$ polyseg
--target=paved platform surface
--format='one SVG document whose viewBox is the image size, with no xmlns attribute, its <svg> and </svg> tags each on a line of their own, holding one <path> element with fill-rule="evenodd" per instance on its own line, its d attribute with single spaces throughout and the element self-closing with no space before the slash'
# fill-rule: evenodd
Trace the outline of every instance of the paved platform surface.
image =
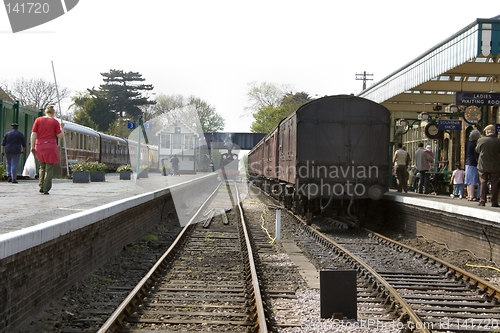
<svg viewBox="0 0 500 333">
<path fill-rule="evenodd" d="M 141 178 L 137 180 L 119 180 L 119 173 L 107 173 L 105 182 L 94 182 L 82 184 L 74 183 L 70 180 L 62 179 L 55 179 L 49 195 L 39 194 L 38 180 L 19 180 L 18 184 L 0 182 L 0 234 L 11 232 L 96 207 L 121 199 L 165 188 L 175 184 L 206 175 L 204 172 L 196 175 L 164 176 L 158 173 L 150 173 L 148 178 Z"/>
<path fill-rule="evenodd" d="M 385 194 L 384 199 L 414 205 L 425 208 L 429 208 L 444 211 L 450 213 L 463 215 L 500 223 L 500 208 L 496 207 L 491 207 L 491 202 L 487 202 L 484 207 L 478 205 L 478 201 L 469 201 L 466 199 L 453 198 L 447 195 L 420 194 L 412 192 L 405 193 L 394 190 L 391 190 Z"/>
</svg>

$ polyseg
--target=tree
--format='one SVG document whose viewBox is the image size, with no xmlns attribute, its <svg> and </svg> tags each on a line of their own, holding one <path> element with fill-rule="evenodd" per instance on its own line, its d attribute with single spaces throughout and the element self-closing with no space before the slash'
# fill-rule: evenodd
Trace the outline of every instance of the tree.
<svg viewBox="0 0 500 333">
<path fill-rule="evenodd" d="M 264 107 L 276 107 L 280 105 L 286 90 L 288 90 L 288 85 L 281 85 L 281 87 L 273 83 L 263 82 L 259 84 L 255 82 L 248 83 L 249 89 L 247 93 L 248 99 L 251 104 L 250 106 L 246 107 L 246 109 L 252 112 L 256 112 L 260 109 Z"/>
<path fill-rule="evenodd" d="M 284 107 L 286 111 L 286 117 L 295 111 L 301 106 L 306 103 L 312 100 L 308 93 L 304 92 L 296 92 L 298 93 L 287 92 L 283 97 L 280 105 Z"/>
<path fill-rule="evenodd" d="M 111 123 L 107 131 L 108 134 L 120 137 L 125 138 L 129 137 L 133 130 L 129 129 L 128 126 L 128 120 L 127 120 L 123 118 L 118 118 L 112 123 Z"/>
<path fill-rule="evenodd" d="M 92 128 L 97 128 L 97 124 L 93 121 L 89 115 L 85 110 L 81 109 L 76 111 L 73 118 L 73 122 L 80 125 L 85 126 Z"/>
<path fill-rule="evenodd" d="M 56 85 L 43 79 L 26 79 L 22 78 L 15 81 L 10 87 L 6 83 L 2 83 L 2 87 L 13 100 L 18 100 L 21 105 L 38 109 L 44 109 L 49 105 L 58 103 Z M 70 93 L 67 88 L 59 88 L 59 98 L 62 100 L 68 97 Z"/>
<path fill-rule="evenodd" d="M 255 133 L 268 133 L 278 125 L 281 120 L 287 117 L 295 111 L 302 105 L 312 100 L 307 93 L 303 92 L 294 93 L 290 92 L 284 95 L 281 99 L 279 106 L 268 105 L 259 108 L 257 112 L 253 113 L 253 116 L 255 120 L 251 125 L 251 131 Z"/>
<path fill-rule="evenodd" d="M 152 84 L 142 84 L 141 82 L 146 81 L 139 72 L 125 72 L 122 70 L 117 70 L 111 69 L 109 72 L 101 74 L 105 83 L 100 86 L 99 90 L 89 89 L 89 91 L 92 95 L 96 95 L 100 92 L 104 94 L 103 96 L 107 99 L 110 107 L 110 111 L 114 112 L 117 116 L 122 117 L 125 115 L 132 119 L 136 119 L 143 114 L 140 107 L 151 105 L 155 103 L 142 95 L 142 93 L 153 89 Z"/>
<path fill-rule="evenodd" d="M 145 110 L 144 115 L 144 119 L 147 120 L 152 119 L 161 115 L 166 114 L 176 109 L 180 109 L 186 105 L 185 98 L 181 95 L 171 95 L 159 94 L 155 100 L 155 104 L 148 106 Z"/>
<path fill-rule="evenodd" d="M 216 112 L 215 108 L 210 105 L 206 102 L 196 97 L 192 96 L 189 97 L 187 105 L 194 107 L 198 116 L 203 132 L 216 132 L 222 130 L 224 127 L 225 122 L 223 117 Z"/>
<path fill-rule="evenodd" d="M 259 111 L 253 114 L 255 121 L 251 125 L 251 131 L 255 133 L 267 133 L 271 131 L 275 127 L 276 127 L 280 120 L 286 118 L 288 114 L 286 109 L 282 106 L 275 107 L 271 106 L 264 106 L 259 109 Z"/>
<path fill-rule="evenodd" d="M 92 95 L 89 93 L 81 93 L 72 98 L 73 104 L 70 106 L 75 109 L 75 116 L 73 120 L 74 122 L 103 132 L 107 132 L 113 122 L 114 123 L 117 117 L 114 113 L 109 111 L 110 107 L 109 103 L 102 92 L 95 91 L 96 95 Z"/>
<path fill-rule="evenodd" d="M 216 109 L 200 98 L 193 96 L 191 96 L 187 99 L 181 95 L 171 95 L 169 96 L 162 94 L 156 98 L 156 104 L 150 107 L 147 112 L 147 120 L 157 117 L 163 117 L 168 123 L 174 123 L 179 120 L 188 126 L 194 126 L 198 120 L 203 132 L 214 132 L 222 130 L 224 127 L 224 120 L 222 116 L 216 112 Z"/>
</svg>

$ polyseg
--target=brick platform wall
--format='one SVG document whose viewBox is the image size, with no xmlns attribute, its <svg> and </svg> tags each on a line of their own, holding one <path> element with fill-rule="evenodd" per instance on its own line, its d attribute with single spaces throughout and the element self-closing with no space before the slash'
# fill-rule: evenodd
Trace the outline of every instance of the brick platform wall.
<svg viewBox="0 0 500 333">
<path fill-rule="evenodd" d="M 408 237 L 422 236 L 429 240 L 433 240 L 447 245 L 449 249 L 454 250 L 467 249 L 479 257 L 498 262 L 500 262 L 500 225 L 497 223 L 455 214 L 444 213 L 436 210 L 419 208 L 419 207 L 394 202 L 384 201 L 384 208 L 385 220 L 389 223 L 388 227 L 399 231 Z"/>
<path fill-rule="evenodd" d="M 58 296 L 92 271 L 99 267 L 109 259 L 119 254 L 123 246 L 145 236 L 161 222 L 162 207 L 171 198 L 166 196 L 143 205 L 132 208 L 114 216 L 75 231 L 38 246 L 13 255 L 1 261 L 0 275 L 1 279 L 0 294 L 0 332 L 18 327 L 28 318 L 32 316 L 48 301 Z"/>
<path fill-rule="evenodd" d="M 165 220 L 169 213 L 176 213 L 171 193 L 165 190 L 165 194 L 158 196 L 151 200 L 106 218 L 33 247 L 14 254 L 0 260 L 0 332 L 16 332 L 40 312 L 50 301 L 59 297 L 74 284 L 119 254 L 124 246 L 145 236 Z M 215 187 L 218 180 L 214 177 L 185 187 L 179 195 L 185 195 L 191 200 L 198 194 L 209 194 Z"/>
</svg>

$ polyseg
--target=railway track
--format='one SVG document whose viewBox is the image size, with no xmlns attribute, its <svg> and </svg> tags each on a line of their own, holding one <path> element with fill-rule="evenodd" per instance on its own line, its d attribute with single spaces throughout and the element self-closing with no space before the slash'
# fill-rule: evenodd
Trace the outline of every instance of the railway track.
<svg viewBox="0 0 500 333">
<path fill-rule="evenodd" d="M 239 200 L 239 195 L 235 185 L 230 191 L 228 186 L 220 186 L 194 216 L 172 245 L 101 328 L 99 332 L 115 332 L 126 331 L 130 332 L 151 331 L 206 331 L 245 332 L 254 331 L 267 332 L 267 327 L 252 250 Z M 206 220 L 202 223 L 194 223 L 201 215 Z M 234 200 L 238 205 L 231 207 Z"/>
<path fill-rule="evenodd" d="M 294 230 L 296 238 L 303 250 L 308 253 L 319 269 L 355 269 L 358 273 L 358 320 L 370 321 L 379 326 L 381 321 L 386 323 L 389 327 L 396 327 L 405 330 L 424 332 L 492 332 L 500 329 L 500 290 L 478 277 L 422 252 L 391 240 L 381 235 L 365 230 L 341 230 L 322 232 L 308 226 L 301 218 L 290 213 L 288 221 L 295 221 Z"/>
</svg>

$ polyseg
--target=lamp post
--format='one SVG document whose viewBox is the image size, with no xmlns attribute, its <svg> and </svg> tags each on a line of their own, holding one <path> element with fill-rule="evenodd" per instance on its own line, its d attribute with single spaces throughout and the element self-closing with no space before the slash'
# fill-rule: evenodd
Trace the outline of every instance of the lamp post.
<svg viewBox="0 0 500 333">
<path fill-rule="evenodd" d="M 141 137 L 142 121 L 142 117 L 139 117 L 138 122 L 138 136 L 137 155 L 137 170 L 136 179 L 139 179 L 140 177 L 140 171 L 141 153 L 140 147 L 141 143 Z"/>
</svg>

